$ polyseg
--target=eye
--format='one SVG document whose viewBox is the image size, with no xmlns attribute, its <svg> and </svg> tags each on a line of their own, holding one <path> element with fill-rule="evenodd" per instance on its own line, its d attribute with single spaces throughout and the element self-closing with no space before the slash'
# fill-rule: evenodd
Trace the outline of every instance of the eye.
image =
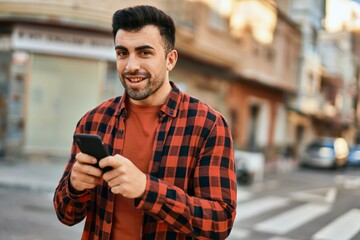
<svg viewBox="0 0 360 240">
<path fill-rule="evenodd" d="M 128 52 L 126 51 L 116 51 L 116 56 L 122 58 L 126 57 L 128 54 Z"/>
<path fill-rule="evenodd" d="M 140 52 L 140 55 L 143 57 L 147 57 L 151 55 L 151 51 L 145 50 L 144 50 Z"/>
</svg>

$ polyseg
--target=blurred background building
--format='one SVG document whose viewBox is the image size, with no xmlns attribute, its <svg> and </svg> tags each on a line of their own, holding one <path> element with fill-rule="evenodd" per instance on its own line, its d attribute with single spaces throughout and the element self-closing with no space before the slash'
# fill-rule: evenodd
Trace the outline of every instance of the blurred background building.
<svg viewBox="0 0 360 240">
<path fill-rule="evenodd" d="M 71 144 L 73 131 L 78 120 L 86 111 L 108 98 L 122 94 L 123 90 L 116 71 L 113 38 L 111 34 L 111 18 L 114 11 L 121 8 L 139 4 L 149 4 L 164 10 L 174 18 L 177 29 L 176 47 L 180 55 L 177 66 L 169 76 L 180 88 L 206 102 L 224 115 L 230 123 L 236 148 L 240 150 L 265 153 L 267 163 L 275 161 L 284 149 L 289 149 L 296 156 L 308 140 L 316 136 L 342 136 L 351 144 L 360 140 L 358 129 L 360 120 L 359 93 L 360 39 L 358 33 L 360 22 L 360 7 L 356 0 L 192 0 L 101 1 L 89 0 L 0 0 L 0 155 L 11 157 L 35 154 L 67 156 Z"/>
</svg>

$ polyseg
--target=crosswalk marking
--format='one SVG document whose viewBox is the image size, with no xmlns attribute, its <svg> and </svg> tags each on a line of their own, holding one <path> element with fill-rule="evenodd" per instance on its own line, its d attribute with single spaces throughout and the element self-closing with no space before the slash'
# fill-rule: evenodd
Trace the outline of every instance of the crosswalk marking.
<svg viewBox="0 0 360 240">
<path fill-rule="evenodd" d="M 261 192 L 265 190 L 274 189 L 279 186 L 279 181 L 277 180 L 268 180 L 270 181 L 260 182 L 254 183 L 252 186 L 252 190 L 255 192 Z"/>
<path fill-rule="evenodd" d="M 291 196 L 295 199 L 313 202 L 333 203 L 336 199 L 337 193 L 337 189 L 335 188 L 329 187 L 331 188 L 322 188 L 309 190 L 303 191 L 293 192 L 293 193 L 289 195 Z"/>
<path fill-rule="evenodd" d="M 342 186 L 346 189 L 356 189 L 360 187 L 360 177 L 358 176 L 340 175 L 339 175 L 335 177 L 335 183 Z"/>
<path fill-rule="evenodd" d="M 246 191 L 245 191 L 238 187 L 237 190 L 237 202 L 240 202 L 248 200 L 253 196 L 253 193 Z"/>
<path fill-rule="evenodd" d="M 242 203 L 238 204 L 237 210 L 238 209 L 235 221 L 239 221 L 248 218 L 253 217 L 271 210 L 285 206 L 289 204 L 289 199 L 287 198 L 275 196 L 270 196 L 262 198 L 250 202 Z"/>
<path fill-rule="evenodd" d="M 268 239 L 269 240 L 296 240 L 294 239 L 287 238 L 281 237 L 273 237 Z"/>
<path fill-rule="evenodd" d="M 305 204 L 279 215 L 259 223 L 255 225 L 255 230 L 277 234 L 284 234 L 302 225 L 307 222 L 320 216 L 330 211 L 331 207 L 328 205 L 321 204 L 316 204 L 308 203 L 310 204 Z"/>
<path fill-rule="evenodd" d="M 348 240 L 350 239 L 357 234 L 360 230 L 360 225 L 359 221 L 360 217 L 360 209 L 352 209 L 323 228 L 313 236 L 313 240 L 324 240 L 322 239 L 331 240 Z"/>
<path fill-rule="evenodd" d="M 245 239 L 249 239 L 250 233 L 250 231 L 248 230 L 237 228 L 233 228 L 228 238 L 226 239 L 229 240 L 234 240 Z"/>
</svg>

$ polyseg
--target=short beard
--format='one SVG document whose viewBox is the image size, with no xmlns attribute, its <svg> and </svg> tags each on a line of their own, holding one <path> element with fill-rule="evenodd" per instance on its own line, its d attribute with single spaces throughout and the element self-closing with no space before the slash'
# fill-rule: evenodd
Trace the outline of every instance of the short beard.
<svg viewBox="0 0 360 240">
<path fill-rule="evenodd" d="M 127 94 L 131 99 L 136 100 L 141 100 L 145 99 L 151 95 L 152 94 L 151 87 L 147 85 L 144 90 L 138 91 L 134 90 L 127 87 L 127 85 L 125 85 L 125 90 Z"/>
<path fill-rule="evenodd" d="M 147 98 L 153 94 L 157 91 L 163 86 L 164 82 L 165 81 L 160 82 L 155 79 L 151 79 L 151 75 L 149 74 L 139 74 L 137 73 L 132 75 L 142 75 L 148 79 L 148 81 L 144 89 L 140 90 L 134 90 L 128 87 L 125 80 L 127 75 L 128 76 L 132 74 L 127 74 L 123 73 L 121 77 L 121 81 L 127 94 L 131 99 L 136 100 L 143 100 Z"/>
</svg>

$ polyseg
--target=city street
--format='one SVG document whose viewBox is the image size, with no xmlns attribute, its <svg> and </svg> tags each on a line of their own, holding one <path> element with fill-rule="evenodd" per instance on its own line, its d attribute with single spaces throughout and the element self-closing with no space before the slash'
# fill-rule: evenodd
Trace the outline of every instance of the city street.
<svg viewBox="0 0 360 240">
<path fill-rule="evenodd" d="M 229 239 L 264 240 L 332 240 L 360 239 L 360 200 L 360 169 L 350 169 L 338 170 L 299 169 L 292 172 L 266 175 L 263 182 L 254 183 L 250 186 L 242 186 L 238 188 L 238 208 L 235 226 Z M 0 239 L 19 240 L 57 240 L 80 239 L 83 224 L 71 227 L 65 226 L 58 221 L 55 215 L 52 204 L 52 193 L 49 188 L 27 188 L 18 186 L 14 188 L 9 184 L 0 186 Z"/>
<path fill-rule="evenodd" d="M 237 216 L 234 229 L 229 239 L 273 240 L 339 240 L 360 239 L 360 204 L 359 200 L 360 194 L 360 169 L 352 168 L 337 170 L 304 169 L 300 168 L 292 173 L 279 174 L 266 177 L 265 181 L 260 183 L 256 183 L 248 187 L 238 187 L 238 199 Z"/>
<path fill-rule="evenodd" d="M 23 189 L 24 190 L 18 189 L 0 188 L 0 239 L 15 240 L 57 240 L 80 239 L 82 230 L 82 224 L 71 227 L 65 226 L 58 221 L 52 204 L 52 200 L 53 194 L 49 192 L 40 192 Z"/>
<path fill-rule="evenodd" d="M 235 203 L 235 187 L 237 187 L 237 214 L 228 240 L 360 240 L 360 0 L 217 0 L 82 1 L 78 0 L 0 0 L 0 240 L 81 240 L 85 220 L 74 226 L 66 226 L 57 219 L 53 204 L 54 191 L 61 177 L 66 175 L 74 162 L 79 160 L 81 173 L 89 173 L 81 167 L 81 156 L 73 157 L 79 151 L 84 152 L 84 141 L 74 141 L 74 133 L 89 133 L 99 135 L 109 155 L 122 154 L 132 162 L 109 160 L 107 164 L 119 169 L 117 189 L 135 194 L 142 189 L 136 180 L 145 178 L 139 172 L 148 166 L 153 174 L 173 180 L 177 186 L 193 192 L 200 192 L 190 186 L 200 178 L 202 195 L 209 199 L 219 199 L 218 192 L 223 192 L 224 201 Z M 227 229 L 226 221 L 218 220 L 220 215 L 233 216 L 227 211 L 219 212 L 211 208 L 211 230 L 207 220 L 192 229 L 202 228 L 216 236 Z M 100 208 L 99 217 L 89 214 L 88 221 L 97 223 L 89 230 L 97 232 L 112 222 Z M 171 230 L 159 224 L 160 234 L 144 226 L 147 236 L 161 236 Z M 97 199 L 109 197 L 104 188 L 96 190 Z M 171 207 L 185 204 L 176 193 Z M 327 167 L 335 169 L 302 168 L 298 164 Z M 237 186 L 228 171 L 235 165 Z M 73 174 L 75 186 L 82 186 L 80 178 Z M 192 211 L 200 216 L 208 214 L 194 207 Z M 183 223 L 181 217 L 173 218 L 176 226 Z M 164 189 L 160 187 L 153 195 L 161 196 Z M 134 178 L 127 187 L 122 182 Z M 91 149 L 95 155 L 98 149 L 91 144 Z M 155 220 L 163 213 L 155 211 Z M 209 179 L 201 176 L 208 171 Z M 200 222 L 195 216 L 189 221 Z M 166 191 L 167 197 L 175 191 Z M 231 150 L 235 152 L 233 164 Z M 121 174 L 123 167 L 129 170 Z"/>
</svg>

